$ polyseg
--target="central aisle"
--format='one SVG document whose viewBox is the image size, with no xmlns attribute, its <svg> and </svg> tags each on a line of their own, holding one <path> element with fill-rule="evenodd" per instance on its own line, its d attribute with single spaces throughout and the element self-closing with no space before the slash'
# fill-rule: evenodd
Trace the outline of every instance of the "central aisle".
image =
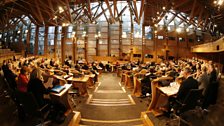
<svg viewBox="0 0 224 126">
<path fill-rule="evenodd" d="M 115 75 L 117 74 L 113 73 L 103 73 L 99 78 L 99 84 L 96 85 L 94 89 L 89 91 L 89 97 L 84 100 L 79 104 L 77 108 L 81 113 L 81 124 L 88 125 L 105 125 L 103 126 L 110 125 L 118 125 L 117 122 L 120 125 L 138 125 L 142 124 L 142 120 L 140 118 L 141 112 L 145 111 L 147 108 L 146 104 L 139 102 L 139 99 L 135 99 L 137 98 L 131 96 L 131 94 L 130 89 L 126 90 L 124 86 L 120 84 L 120 78 Z"/>
</svg>

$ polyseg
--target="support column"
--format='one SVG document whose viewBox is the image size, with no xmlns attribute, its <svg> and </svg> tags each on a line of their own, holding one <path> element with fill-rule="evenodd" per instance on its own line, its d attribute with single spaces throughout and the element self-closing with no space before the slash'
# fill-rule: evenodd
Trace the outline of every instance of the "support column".
<svg viewBox="0 0 224 126">
<path fill-rule="evenodd" d="M 108 49 L 107 47 L 108 55 L 109 56 L 111 56 L 111 44 L 110 31 L 110 24 L 108 22 L 108 47 L 107 45 Z"/>
<path fill-rule="evenodd" d="M 58 43 L 58 38 L 57 40 L 58 32 L 58 26 L 55 26 L 54 37 L 54 56 L 55 60 L 57 57 L 58 47 L 57 49 Z"/>
<path fill-rule="evenodd" d="M 146 26 L 142 25 L 142 59 L 141 59 L 144 64 L 145 51 L 145 27 Z"/>
<path fill-rule="evenodd" d="M 65 26 L 67 27 L 62 27 L 62 33 L 61 46 L 61 60 L 62 64 L 64 64 L 65 56 L 65 44 L 67 36 L 67 28 L 69 27 Z"/>
<path fill-rule="evenodd" d="M 122 22 L 120 20 L 119 25 L 119 59 L 123 58 L 122 57 L 123 48 L 122 47 L 122 33 L 123 35 L 122 30 Z"/>
<path fill-rule="evenodd" d="M 73 51 L 72 55 L 74 64 L 75 62 L 76 64 L 76 57 L 77 51 L 76 53 L 77 43 L 77 38 L 75 34 L 73 37 L 73 45 L 72 43 L 73 48 L 72 53 Z M 77 33 L 76 32 L 76 34 L 77 34 Z"/>
<path fill-rule="evenodd" d="M 29 31 L 27 31 L 26 44 L 26 49 L 27 53 L 31 53 L 30 50 L 30 45 L 31 31 L 31 24 L 30 24 L 27 30 Z"/>
<path fill-rule="evenodd" d="M 48 28 L 50 27 L 46 26 L 45 26 L 44 39 L 44 55 L 47 56 L 48 56 L 49 53 L 48 48 Z"/>
<path fill-rule="evenodd" d="M 37 55 L 38 55 L 38 49 L 39 43 L 38 45 L 39 33 L 39 26 L 36 26 L 35 34 L 35 38 L 34 49 L 34 54 Z"/>
<path fill-rule="evenodd" d="M 177 42 L 176 48 L 177 52 L 176 57 L 177 61 L 179 58 L 179 35 L 177 31 L 176 36 L 176 44 Z"/>
<path fill-rule="evenodd" d="M 99 56 L 99 37 L 96 37 L 96 56 Z"/>
<path fill-rule="evenodd" d="M 130 14 L 131 24 L 131 29 L 130 40 L 131 44 L 129 45 L 131 45 L 130 50 L 130 61 L 132 61 L 133 57 L 133 46 L 134 38 L 133 34 L 134 32 L 134 28 L 133 21 L 132 14 Z"/>
<path fill-rule="evenodd" d="M 22 54 L 22 56 L 25 56 L 24 45 L 24 44 L 22 40 L 23 32 L 22 28 L 23 30 L 23 25 L 20 30 L 18 43 L 19 45 L 19 50 Z"/>
<path fill-rule="evenodd" d="M 88 52 L 87 54 L 88 48 L 88 36 L 85 36 L 84 40 L 85 38 L 84 44 L 85 52 L 84 53 L 85 59 L 88 63 Z"/>
<path fill-rule="evenodd" d="M 158 56 L 157 47 L 157 41 L 156 43 L 157 37 L 157 28 L 155 27 L 152 29 L 154 30 L 153 33 L 154 37 L 153 35 L 154 43 L 154 49 L 155 57 L 154 55 L 155 59 L 155 61 L 156 63 L 158 58 L 157 54 Z"/>
</svg>

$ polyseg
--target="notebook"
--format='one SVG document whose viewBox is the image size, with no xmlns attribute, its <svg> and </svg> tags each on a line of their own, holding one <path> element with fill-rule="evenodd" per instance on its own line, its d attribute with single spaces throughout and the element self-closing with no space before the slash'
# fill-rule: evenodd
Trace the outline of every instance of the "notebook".
<svg viewBox="0 0 224 126">
<path fill-rule="evenodd" d="M 57 85 L 51 89 L 52 92 L 59 93 L 66 88 L 64 87 L 66 86 Z"/>
</svg>

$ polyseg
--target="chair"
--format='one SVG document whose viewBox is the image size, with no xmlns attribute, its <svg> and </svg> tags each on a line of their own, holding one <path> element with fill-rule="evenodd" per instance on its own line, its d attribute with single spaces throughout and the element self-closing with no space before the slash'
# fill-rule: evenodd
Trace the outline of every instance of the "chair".
<svg viewBox="0 0 224 126">
<path fill-rule="evenodd" d="M 70 98 L 69 98 L 73 104 L 73 107 L 76 107 L 77 105 L 77 98 L 79 95 L 79 90 L 76 88 L 71 88 L 70 90 L 69 88 L 68 94 L 72 97 Z"/>
<path fill-rule="evenodd" d="M 23 114 L 27 114 L 32 116 L 37 117 L 41 120 L 41 125 L 45 125 L 49 123 L 51 121 L 44 122 L 48 116 L 50 112 L 48 108 L 48 104 L 45 105 L 41 107 L 39 106 L 33 94 L 29 92 L 21 92 L 17 90 L 15 92 L 16 97 L 18 100 L 20 104 L 19 106 L 21 107 L 23 112 L 25 113 Z"/>
<path fill-rule="evenodd" d="M 189 110 L 191 110 L 195 108 L 198 104 L 200 99 L 201 98 L 203 89 L 191 89 L 185 98 L 183 102 L 178 101 L 177 99 L 176 101 L 176 105 L 173 106 L 173 107 L 175 114 L 179 115 L 180 114 Z"/>
<path fill-rule="evenodd" d="M 202 104 L 203 109 L 206 109 L 210 106 L 208 105 L 215 104 L 216 104 L 216 102 L 218 95 L 219 81 L 215 81 L 217 82 L 213 82 L 209 84 L 206 88 L 204 96 L 203 105 Z"/>
</svg>

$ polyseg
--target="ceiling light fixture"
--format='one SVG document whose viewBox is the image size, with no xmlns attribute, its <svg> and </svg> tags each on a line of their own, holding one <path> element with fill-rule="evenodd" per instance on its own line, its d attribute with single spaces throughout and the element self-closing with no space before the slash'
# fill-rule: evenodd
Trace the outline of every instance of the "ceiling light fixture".
<svg viewBox="0 0 224 126">
<path fill-rule="evenodd" d="M 64 10 L 60 5 L 59 7 L 59 13 L 65 12 L 64 11 Z"/>
<path fill-rule="evenodd" d="M 180 33 L 181 32 L 181 28 L 177 28 L 176 31 L 176 32 Z"/>
</svg>

